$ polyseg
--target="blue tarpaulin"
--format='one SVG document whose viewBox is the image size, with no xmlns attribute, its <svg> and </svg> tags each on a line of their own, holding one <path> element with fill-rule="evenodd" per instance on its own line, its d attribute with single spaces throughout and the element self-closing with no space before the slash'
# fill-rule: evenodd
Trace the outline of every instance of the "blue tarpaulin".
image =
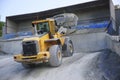
<svg viewBox="0 0 120 80">
<path fill-rule="evenodd" d="M 3 37 L 3 39 L 8 39 L 17 37 L 22 36 L 29 36 L 33 35 L 32 32 L 28 31 L 29 32 L 23 32 L 13 33 L 5 34 Z"/>
<path fill-rule="evenodd" d="M 3 39 L 8 39 L 17 37 L 16 36 L 16 34 L 14 33 L 8 33 L 10 34 L 5 34 L 3 37 Z"/>
<path fill-rule="evenodd" d="M 97 28 L 105 28 L 109 25 L 109 21 L 105 21 L 97 23 L 92 23 L 85 25 L 77 25 L 75 28 L 78 30 L 84 29 Z"/>
<path fill-rule="evenodd" d="M 17 35 L 20 36 L 28 36 L 33 35 L 32 32 L 28 31 L 29 32 L 18 32 Z"/>
</svg>

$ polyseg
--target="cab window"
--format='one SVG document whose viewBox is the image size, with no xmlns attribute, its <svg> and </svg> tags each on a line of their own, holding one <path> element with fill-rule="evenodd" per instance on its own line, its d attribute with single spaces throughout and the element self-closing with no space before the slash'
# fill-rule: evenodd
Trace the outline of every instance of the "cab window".
<svg viewBox="0 0 120 80">
<path fill-rule="evenodd" d="M 46 32 L 49 32 L 49 26 L 48 22 L 40 22 L 42 23 L 38 23 L 37 28 L 38 34 L 42 34 Z"/>
</svg>

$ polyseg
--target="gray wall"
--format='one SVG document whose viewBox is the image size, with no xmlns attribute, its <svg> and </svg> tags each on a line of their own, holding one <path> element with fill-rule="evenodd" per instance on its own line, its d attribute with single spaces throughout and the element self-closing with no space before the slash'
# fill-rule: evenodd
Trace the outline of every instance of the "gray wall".
<svg viewBox="0 0 120 80">
<path fill-rule="evenodd" d="M 17 32 L 26 31 L 32 31 L 32 21 L 26 21 L 18 23 L 18 28 Z"/>
<path fill-rule="evenodd" d="M 75 35 L 71 35 L 70 37 L 73 42 L 74 47 L 75 51 L 75 52 L 79 53 L 80 52 L 92 52 L 101 50 L 105 49 L 109 49 L 115 52 L 119 55 L 120 55 L 120 44 L 119 42 L 114 40 L 114 37 L 102 32 L 100 33 L 93 33 L 85 34 Z M 12 40 L 0 41 L 0 52 L 4 52 L 10 54 L 17 54 L 22 53 L 22 39 L 15 39 L 17 40 Z"/>
<path fill-rule="evenodd" d="M 110 15 L 109 10 L 109 8 L 105 7 L 95 7 L 93 8 L 92 8 L 84 10 L 80 10 L 77 12 L 74 13 L 79 17 L 78 25 L 79 24 L 85 24 L 95 22 L 106 20 L 108 20 Z M 101 16 L 101 14 L 102 14 L 102 15 Z"/>
<path fill-rule="evenodd" d="M 106 36 L 107 48 L 114 52 L 116 52 L 120 57 L 120 47 L 119 36 L 111 36 L 107 34 Z"/>
<path fill-rule="evenodd" d="M 105 36 L 106 36 L 106 33 L 102 33 L 104 32 L 100 33 L 92 33 L 88 34 L 74 35 L 70 36 L 71 40 L 72 39 L 75 50 L 75 52 L 90 52 L 102 50 L 102 49 L 106 49 L 107 48 Z"/>
<path fill-rule="evenodd" d="M 32 21 L 31 21 L 17 22 L 17 23 L 14 21 L 8 19 L 7 22 L 7 33 L 15 33 L 25 31 L 32 31 Z M 4 29 L 4 31 L 5 31 L 5 30 Z"/>
<path fill-rule="evenodd" d="M 119 31 L 118 28 L 119 30 L 120 24 L 120 9 L 116 9 L 115 11 L 116 19 L 116 26 L 118 31 Z"/>
<path fill-rule="evenodd" d="M 100 50 L 108 48 L 107 47 L 105 38 L 106 34 L 107 33 L 92 33 L 88 34 L 84 34 L 74 35 L 70 36 L 70 37 L 73 42 L 74 47 L 75 51 L 75 52 L 79 53 L 77 52 L 91 52 Z M 14 40 L 10 39 L 12 40 L 0 41 L 0 50 L 1 50 L 6 53 L 11 54 L 17 54 L 22 53 L 22 39 L 15 39 L 17 40 L 12 39 Z"/>
<path fill-rule="evenodd" d="M 7 27 L 6 25 L 7 31 L 7 33 L 16 33 L 17 31 L 17 27 L 18 27 L 17 23 L 14 22 L 14 21 L 7 19 L 7 25 L 6 23 Z"/>
<path fill-rule="evenodd" d="M 113 28 L 116 32 L 116 28 L 115 19 L 116 21 L 115 16 L 115 8 L 113 3 L 112 0 L 110 0 L 110 13 L 113 26 Z"/>
<path fill-rule="evenodd" d="M 19 39 L 15 40 L 5 40 L 7 41 L 3 40 L 5 41 L 0 41 L 0 52 L 3 52 L 7 54 L 17 54 L 22 53 L 22 39 Z"/>
</svg>

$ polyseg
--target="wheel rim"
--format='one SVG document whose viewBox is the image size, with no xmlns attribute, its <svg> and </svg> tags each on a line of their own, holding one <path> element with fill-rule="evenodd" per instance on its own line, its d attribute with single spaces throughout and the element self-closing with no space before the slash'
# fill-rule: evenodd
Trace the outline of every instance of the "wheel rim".
<svg viewBox="0 0 120 80">
<path fill-rule="evenodd" d="M 73 48 L 71 44 L 69 45 L 70 53 L 73 53 Z"/>
<path fill-rule="evenodd" d="M 58 60 L 61 61 L 61 53 L 62 52 L 58 51 L 58 55 L 56 56 L 58 56 Z"/>
</svg>

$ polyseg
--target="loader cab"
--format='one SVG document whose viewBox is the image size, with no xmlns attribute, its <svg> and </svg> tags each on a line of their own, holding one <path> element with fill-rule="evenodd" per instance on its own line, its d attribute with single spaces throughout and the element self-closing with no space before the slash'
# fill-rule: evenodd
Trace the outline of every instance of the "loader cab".
<svg viewBox="0 0 120 80">
<path fill-rule="evenodd" d="M 56 29 L 55 24 L 53 19 L 47 19 L 49 20 L 45 20 L 33 21 L 32 24 L 33 25 L 35 34 L 40 35 L 45 33 L 49 33 L 50 35 L 54 35 L 55 33 L 55 27 Z"/>
<path fill-rule="evenodd" d="M 50 31 L 49 27 L 50 29 L 49 24 L 48 22 L 40 22 L 42 23 L 38 23 L 37 26 L 37 30 L 38 34 L 42 34 L 47 33 Z"/>
</svg>

